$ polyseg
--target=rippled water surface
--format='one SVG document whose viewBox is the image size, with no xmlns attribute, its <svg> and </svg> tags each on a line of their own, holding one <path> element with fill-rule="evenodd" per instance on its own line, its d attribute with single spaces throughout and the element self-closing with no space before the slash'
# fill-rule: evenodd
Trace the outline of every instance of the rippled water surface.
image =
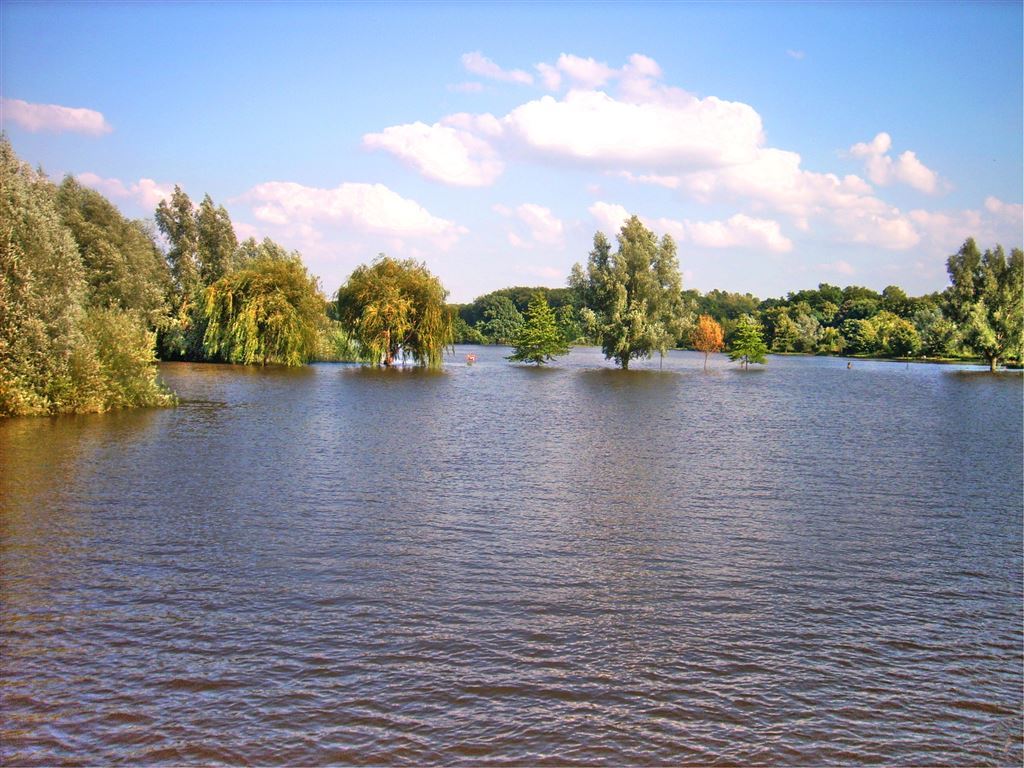
<svg viewBox="0 0 1024 768">
<path fill-rule="evenodd" d="M 625 373 L 609 369 L 595 350 L 577 350 L 546 371 L 508 365 L 494 348 L 466 368 L 461 348 L 441 374 L 322 365 L 294 371 L 180 364 L 162 366 L 163 377 L 183 398 L 178 409 L 0 422 L 1 514 L 0 757 L 5 765 L 69 763 L 743 764 L 1021 764 L 1022 663 L 1022 378 L 940 366 L 773 357 L 766 369 L 744 373 L 718 357 L 704 374 L 701 356 L 676 353 Z"/>
</svg>

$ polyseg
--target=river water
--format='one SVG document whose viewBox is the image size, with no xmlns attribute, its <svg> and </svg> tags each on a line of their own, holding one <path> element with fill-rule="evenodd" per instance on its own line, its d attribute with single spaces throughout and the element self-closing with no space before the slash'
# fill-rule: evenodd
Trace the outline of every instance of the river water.
<svg viewBox="0 0 1024 768">
<path fill-rule="evenodd" d="M 543 370 L 507 364 L 504 349 L 482 348 L 471 367 L 461 347 L 441 373 L 320 365 L 294 370 L 167 363 L 161 375 L 183 400 L 177 409 L 0 421 L 1 551 L 0 757 L 4 764 L 639 764 L 1020 764 L 1024 671 L 1022 571 L 1022 384 L 1020 378 L 959 367 L 780 356 L 746 374 L 720 356 L 673 353 L 624 373 L 610 368 L 595 349 L 580 349 Z"/>
</svg>

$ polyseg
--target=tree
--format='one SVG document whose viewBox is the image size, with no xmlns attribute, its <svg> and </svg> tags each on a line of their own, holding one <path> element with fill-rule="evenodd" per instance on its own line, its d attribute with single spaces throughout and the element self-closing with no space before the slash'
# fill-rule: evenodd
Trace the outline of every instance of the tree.
<svg viewBox="0 0 1024 768">
<path fill-rule="evenodd" d="M 518 333 L 523 323 L 523 317 L 509 297 L 502 295 L 492 295 L 485 300 L 484 319 L 480 328 L 485 337 L 493 343 L 500 344 L 510 344 Z"/>
<path fill-rule="evenodd" d="M 606 359 L 613 359 L 626 370 L 631 359 L 650 356 L 655 350 L 663 354 L 681 335 L 685 318 L 678 261 L 674 242 L 667 234 L 659 242 L 653 232 L 645 227 L 637 216 L 632 216 L 622 227 L 617 237 L 618 249 L 614 254 L 606 237 L 600 232 L 596 233 L 585 273 L 579 265 L 574 267 L 570 282 L 584 306 L 592 310 L 595 316 L 597 333 Z"/>
<path fill-rule="evenodd" d="M 153 363 L 153 337 L 144 326 L 138 306 L 126 310 L 120 299 L 130 302 L 131 292 L 121 293 L 120 279 L 111 282 L 90 273 L 126 259 L 106 237 L 110 232 L 93 233 L 94 224 L 84 218 L 75 223 L 85 233 L 95 234 L 105 245 L 90 254 L 99 258 L 85 265 L 81 254 L 89 245 L 77 243 L 60 215 L 57 188 L 43 176 L 19 161 L 8 141 L 0 136 L 0 358 L 0 415 L 25 415 L 104 411 L 115 407 L 170 404 L 174 399 L 159 385 Z M 109 203 L 89 197 L 90 204 L 105 210 Z M 90 294 L 97 304 L 90 307 Z"/>
<path fill-rule="evenodd" d="M 243 364 L 260 364 L 277 363 L 294 366 L 306 363 L 317 354 L 320 331 L 327 322 L 324 303 L 316 278 L 309 275 L 296 252 L 285 258 L 259 258 L 215 282 L 206 291 L 204 309 L 205 318 L 204 351 L 208 357 Z"/>
<path fill-rule="evenodd" d="M 524 322 L 513 339 L 514 353 L 506 359 L 518 362 L 531 362 L 540 365 L 556 356 L 565 354 L 569 351 L 569 347 L 559 326 L 554 312 L 543 295 L 537 292 L 530 302 Z"/>
<path fill-rule="evenodd" d="M 987 359 L 994 373 L 999 361 L 1007 357 L 1021 359 L 1024 354 L 1024 253 L 1018 248 L 1013 249 L 1008 261 L 1000 245 L 981 254 L 973 238 L 968 238 L 956 255 L 949 256 L 947 269 L 952 285 L 949 294 L 949 306 L 954 319 L 960 324 L 962 337 L 967 346 Z"/>
<path fill-rule="evenodd" d="M 701 315 L 691 337 L 691 342 L 695 350 L 704 353 L 704 371 L 707 367 L 707 360 L 710 353 L 719 351 L 723 348 L 724 342 L 722 326 L 714 319 L 708 315 Z"/>
<path fill-rule="evenodd" d="M 124 218 L 115 206 L 100 193 L 82 186 L 72 176 L 67 176 L 57 190 L 56 202 L 63 222 L 75 239 L 85 272 L 88 289 L 88 304 L 97 307 L 110 307 L 136 313 L 150 330 L 166 324 L 168 310 L 167 296 L 170 285 L 170 276 L 167 264 L 155 243 L 152 234 L 143 223 Z"/>
<path fill-rule="evenodd" d="M 453 317 L 445 302 L 447 292 L 436 277 L 429 272 L 425 265 L 410 259 L 399 261 L 381 254 L 372 264 L 359 266 L 337 293 L 338 317 L 359 342 L 369 363 L 391 366 L 399 356 L 411 356 L 417 364 L 430 367 L 440 367 L 444 349 L 453 342 Z"/>
<path fill-rule="evenodd" d="M 735 361 L 739 360 L 746 370 L 750 363 L 766 363 L 767 346 L 764 341 L 760 324 L 751 315 L 743 315 L 739 321 L 733 339 L 729 354 L 730 360 Z"/>
<path fill-rule="evenodd" d="M 208 286 L 220 279 L 230 269 L 238 244 L 234 230 L 227 211 L 223 206 L 215 207 L 208 193 L 203 199 L 196 214 L 197 251 L 201 283 Z"/>
</svg>

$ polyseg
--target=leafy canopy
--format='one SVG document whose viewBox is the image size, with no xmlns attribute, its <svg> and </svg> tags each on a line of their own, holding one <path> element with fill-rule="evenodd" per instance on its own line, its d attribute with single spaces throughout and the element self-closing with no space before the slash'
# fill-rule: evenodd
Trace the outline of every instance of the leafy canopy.
<svg viewBox="0 0 1024 768">
<path fill-rule="evenodd" d="M 767 362 L 766 356 L 768 349 L 763 338 L 760 324 L 750 315 L 744 315 L 739 320 L 732 342 L 729 356 L 731 361 L 740 361 L 744 368 L 748 368 L 750 363 L 759 363 L 763 364 Z"/>
<path fill-rule="evenodd" d="M 283 258 L 265 256 L 254 259 L 217 281 L 206 290 L 204 311 L 206 323 L 204 346 L 207 355 L 234 363 L 251 364 L 277 363 L 295 366 L 305 364 L 317 354 L 320 329 L 327 322 L 325 303 L 316 279 L 309 275 L 297 253 Z"/>
<path fill-rule="evenodd" d="M 681 293 L 681 279 L 674 241 L 667 234 L 659 242 L 653 232 L 645 227 L 637 216 L 632 216 L 622 227 L 617 237 L 618 250 L 612 254 L 609 242 L 602 232 L 596 233 L 585 273 L 579 265 L 574 266 L 570 282 L 581 298 L 581 303 L 592 311 L 594 317 L 586 319 L 592 324 L 607 359 L 613 359 L 625 370 L 633 358 L 650 357 L 655 350 L 663 354 L 678 340 L 684 327 L 686 315 Z"/>
<path fill-rule="evenodd" d="M 506 359 L 518 362 L 529 362 L 540 365 L 568 352 L 569 347 L 559 326 L 554 312 L 543 295 L 537 292 L 528 306 L 525 321 L 520 327 L 513 339 L 514 353 Z"/>
<path fill-rule="evenodd" d="M 447 292 L 437 278 L 430 273 L 426 266 L 411 259 L 397 260 L 381 254 L 372 264 L 359 266 L 337 293 L 337 311 L 339 319 L 358 341 L 368 362 L 390 366 L 401 357 L 411 357 L 419 366 L 440 367 L 444 350 L 453 341 L 453 316 L 445 302 Z"/>
</svg>

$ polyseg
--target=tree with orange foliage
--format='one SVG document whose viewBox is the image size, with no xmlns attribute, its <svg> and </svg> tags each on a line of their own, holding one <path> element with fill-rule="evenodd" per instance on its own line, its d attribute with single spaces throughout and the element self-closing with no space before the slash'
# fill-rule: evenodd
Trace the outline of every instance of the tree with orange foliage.
<svg viewBox="0 0 1024 768">
<path fill-rule="evenodd" d="M 710 353 L 722 350 L 724 346 L 724 338 L 722 326 L 709 315 L 701 315 L 691 337 L 691 343 L 696 350 L 704 353 L 704 371 L 707 367 L 707 358 Z"/>
</svg>

